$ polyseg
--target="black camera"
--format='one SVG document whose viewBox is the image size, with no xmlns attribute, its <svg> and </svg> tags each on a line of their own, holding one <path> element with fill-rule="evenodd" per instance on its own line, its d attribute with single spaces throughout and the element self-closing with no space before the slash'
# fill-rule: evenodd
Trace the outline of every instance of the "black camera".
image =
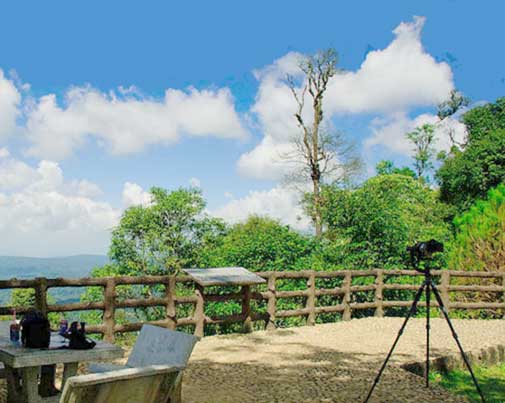
<svg viewBox="0 0 505 403">
<path fill-rule="evenodd" d="M 407 247 L 407 251 L 410 253 L 411 261 L 415 269 L 418 267 L 421 260 L 431 259 L 433 254 L 439 252 L 444 252 L 444 247 L 443 243 L 435 240 L 435 239 L 428 240 L 430 241 L 419 242 L 412 246 Z"/>
</svg>

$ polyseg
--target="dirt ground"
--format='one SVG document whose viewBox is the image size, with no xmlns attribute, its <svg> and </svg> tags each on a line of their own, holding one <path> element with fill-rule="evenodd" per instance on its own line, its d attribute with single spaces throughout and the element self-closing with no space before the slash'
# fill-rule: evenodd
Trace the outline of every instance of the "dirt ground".
<svg viewBox="0 0 505 403">
<path fill-rule="evenodd" d="M 314 326 L 263 331 L 252 333 L 205 337 L 196 346 L 184 375 L 183 390 L 183 401 L 190 403 L 255 403 L 362 402 L 366 395 L 402 323 L 402 318 L 368 318 Z M 371 402 L 463 402 L 467 400 L 452 395 L 438 387 L 425 388 L 423 379 L 400 368 L 401 364 L 416 361 L 423 361 L 425 352 L 425 321 L 421 319 L 412 319 L 398 345 L 388 367 L 375 391 Z M 505 346 L 505 320 L 453 320 L 462 344 L 466 351 L 476 353 L 488 347 Z M 433 318 L 430 346 L 433 358 L 457 353 L 457 348 L 445 321 Z M 5 402 L 5 381 L 0 381 L 0 403 Z"/>
<path fill-rule="evenodd" d="M 402 318 L 368 318 L 322 325 L 257 332 L 247 335 L 214 336 L 205 338 L 197 344 L 184 378 L 183 395 L 185 402 L 239 403 L 244 402 L 294 402 L 361 402 L 365 397 L 402 323 Z M 388 367 L 374 393 L 371 402 L 461 402 L 467 400 L 451 395 L 437 386 L 426 390 L 422 378 L 400 368 L 399 364 L 424 360 L 425 348 L 425 321 L 421 319 L 411 320 L 397 347 Z M 500 345 L 505 346 L 505 321 L 454 320 L 454 324 L 464 349 L 476 353 L 484 348 Z M 445 321 L 435 318 L 432 322 L 431 343 L 432 357 L 457 353 L 457 348 Z"/>
</svg>

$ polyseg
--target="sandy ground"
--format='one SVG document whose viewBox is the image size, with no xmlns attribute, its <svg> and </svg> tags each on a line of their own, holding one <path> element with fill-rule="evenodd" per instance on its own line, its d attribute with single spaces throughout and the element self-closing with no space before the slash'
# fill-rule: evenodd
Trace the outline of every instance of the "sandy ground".
<svg viewBox="0 0 505 403">
<path fill-rule="evenodd" d="M 183 387 L 183 401 L 190 403 L 250 403 L 362 402 L 402 323 L 403 318 L 367 318 L 310 327 L 304 327 L 255 332 L 247 335 L 240 334 L 206 337 L 197 344 L 185 373 Z M 401 364 L 414 361 L 423 361 L 425 352 L 425 321 L 421 319 L 412 319 L 398 345 L 388 367 L 375 391 L 371 402 L 465 402 L 466 400 L 452 395 L 438 387 L 425 388 L 423 379 L 400 368 Z M 505 346 L 505 320 L 484 321 L 472 320 L 453 320 L 464 349 L 475 354 L 486 347 Z M 450 355 L 458 351 L 445 320 L 432 319 L 431 348 L 433 357 Z M 5 382 L 0 380 L 0 403 L 5 402 Z"/>
<path fill-rule="evenodd" d="M 282 329 L 270 332 L 264 331 L 250 334 L 207 337 L 197 344 L 185 375 L 183 390 L 184 402 L 194 402 L 237 403 L 242 402 L 362 402 L 402 323 L 403 318 L 367 318 L 343 322 L 306 327 Z M 397 347 L 389 365 L 373 395 L 372 402 L 460 402 L 465 400 L 451 395 L 437 386 L 426 390 L 422 378 L 399 368 L 400 364 L 412 361 L 423 361 L 425 352 L 425 320 L 411 320 Z M 465 350 L 475 352 L 490 346 L 505 345 L 505 321 L 454 320 L 454 325 Z M 445 321 L 435 318 L 432 322 L 431 347 L 433 357 L 446 355 L 457 352 L 457 348 Z"/>
</svg>

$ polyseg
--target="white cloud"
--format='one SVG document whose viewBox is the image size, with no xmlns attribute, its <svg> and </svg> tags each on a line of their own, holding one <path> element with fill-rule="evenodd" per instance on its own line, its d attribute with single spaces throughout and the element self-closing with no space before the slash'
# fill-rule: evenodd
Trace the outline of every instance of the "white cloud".
<svg viewBox="0 0 505 403">
<path fill-rule="evenodd" d="M 413 22 L 403 22 L 394 30 L 395 38 L 385 49 L 372 51 L 368 53 L 360 68 L 355 72 L 346 72 L 336 75 L 330 83 L 327 96 L 325 97 L 327 113 L 347 112 L 351 113 L 374 112 L 388 113 L 406 110 L 413 107 L 435 105 L 445 100 L 448 95 L 453 88 L 453 78 L 450 66 L 444 62 L 438 62 L 424 50 L 421 40 L 421 32 L 425 21 L 425 17 L 414 17 Z"/>
<path fill-rule="evenodd" d="M 450 118 L 446 119 L 440 124 L 437 115 L 427 114 L 421 114 L 411 120 L 405 113 L 397 113 L 382 119 L 376 119 L 372 121 L 371 128 L 373 135 L 366 140 L 364 144 L 367 149 L 377 145 L 382 145 L 397 153 L 407 155 L 413 154 L 413 145 L 406 139 L 406 134 L 425 124 L 436 124 L 435 135 L 437 139 L 434 145 L 437 151 L 449 151 L 451 146 L 448 130 L 453 130 L 456 142 L 462 142 L 466 137 L 466 128 L 464 124 L 454 119 Z"/>
<path fill-rule="evenodd" d="M 70 253 L 104 253 L 110 237 L 110 230 L 119 221 L 120 211 L 106 203 L 94 199 L 94 195 L 100 192 L 99 186 L 87 181 L 65 181 L 61 169 L 57 163 L 43 160 L 35 168 L 4 153 L 7 155 L 0 159 L 0 236 L 2 240 L 0 247 L 0 254 L 16 254 L 28 256 L 47 256 L 61 254 L 62 249 Z"/>
<path fill-rule="evenodd" d="M 156 100 L 139 95 L 136 91 L 120 89 L 118 93 L 105 94 L 91 87 L 80 87 L 69 90 L 65 95 L 65 105 L 60 107 L 54 94 L 45 95 L 27 107 L 25 133 L 31 143 L 28 154 L 53 159 L 61 159 L 69 156 L 77 148 L 83 145 L 88 137 L 93 137 L 115 154 L 124 154 L 136 152 L 151 144 L 168 144 L 177 142 L 181 135 L 196 136 L 214 136 L 222 138 L 244 138 L 247 134 L 234 107 L 234 102 L 231 92 L 226 88 L 215 90 L 199 90 L 191 88 L 187 91 L 168 89 L 162 100 Z"/>
<path fill-rule="evenodd" d="M 125 208 L 132 206 L 138 205 L 145 206 L 149 206 L 152 201 L 152 196 L 149 192 L 145 192 L 141 186 L 135 183 L 126 182 L 123 188 L 122 197 Z"/>
<path fill-rule="evenodd" d="M 415 107 L 436 105 L 445 99 L 453 87 L 451 68 L 445 62 L 439 63 L 424 50 L 421 41 L 421 33 L 425 18 L 415 16 L 413 22 L 403 22 L 393 31 L 395 36 L 393 40 L 385 49 L 369 52 L 358 70 L 338 73 L 331 80 L 324 100 L 325 114 L 328 124 L 333 117 L 347 114 L 378 113 L 392 121 L 399 116 L 406 115 L 408 111 Z M 257 96 L 251 112 L 256 116 L 264 137 L 254 149 L 242 155 L 238 162 L 238 170 L 242 175 L 261 179 L 278 179 L 292 168 L 278 156 L 291 150 L 290 138 L 299 133 L 294 116 L 296 105 L 289 88 L 285 82 L 286 74 L 296 75 L 299 71 L 297 66 L 301 56 L 297 53 L 289 53 L 255 74 L 260 83 Z M 304 115 L 310 123 L 310 108 L 305 107 Z M 306 106 L 311 104 L 307 99 Z"/>
<path fill-rule="evenodd" d="M 14 132 L 16 128 L 16 120 L 19 115 L 19 105 L 21 101 L 21 96 L 13 81 L 6 78 L 2 69 L 0 69 L 0 141 Z"/>
<path fill-rule="evenodd" d="M 250 191 L 248 195 L 243 198 L 235 199 L 230 200 L 223 206 L 212 212 L 214 216 L 219 217 L 230 223 L 234 223 L 244 221 L 251 215 L 267 216 L 279 219 L 283 223 L 289 225 L 296 230 L 305 231 L 309 229 L 311 225 L 309 220 L 304 214 L 300 204 L 300 194 L 296 190 L 280 186 L 264 191 Z"/>
</svg>

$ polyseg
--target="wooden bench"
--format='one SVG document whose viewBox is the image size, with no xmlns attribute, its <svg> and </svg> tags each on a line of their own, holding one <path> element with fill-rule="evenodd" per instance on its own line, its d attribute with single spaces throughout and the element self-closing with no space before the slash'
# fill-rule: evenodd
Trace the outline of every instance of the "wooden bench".
<svg viewBox="0 0 505 403">
<path fill-rule="evenodd" d="M 179 397 L 176 392 L 176 384 L 182 368 L 167 366 L 156 366 L 140 367 L 142 368 L 129 368 L 108 372 L 70 377 L 65 384 L 59 403 L 135 403 L 139 402 L 148 403 L 180 403 Z"/>
<path fill-rule="evenodd" d="M 176 394 L 182 399 L 182 371 L 187 365 L 190 356 L 198 338 L 189 334 L 160 327 L 147 324 L 143 325 L 125 366 L 103 363 L 91 363 L 88 368 L 91 373 L 98 373 L 129 368 L 136 368 L 154 365 L 166 365 L 181 368 L 180 372 L 175 383 Z"/>
</svg>

